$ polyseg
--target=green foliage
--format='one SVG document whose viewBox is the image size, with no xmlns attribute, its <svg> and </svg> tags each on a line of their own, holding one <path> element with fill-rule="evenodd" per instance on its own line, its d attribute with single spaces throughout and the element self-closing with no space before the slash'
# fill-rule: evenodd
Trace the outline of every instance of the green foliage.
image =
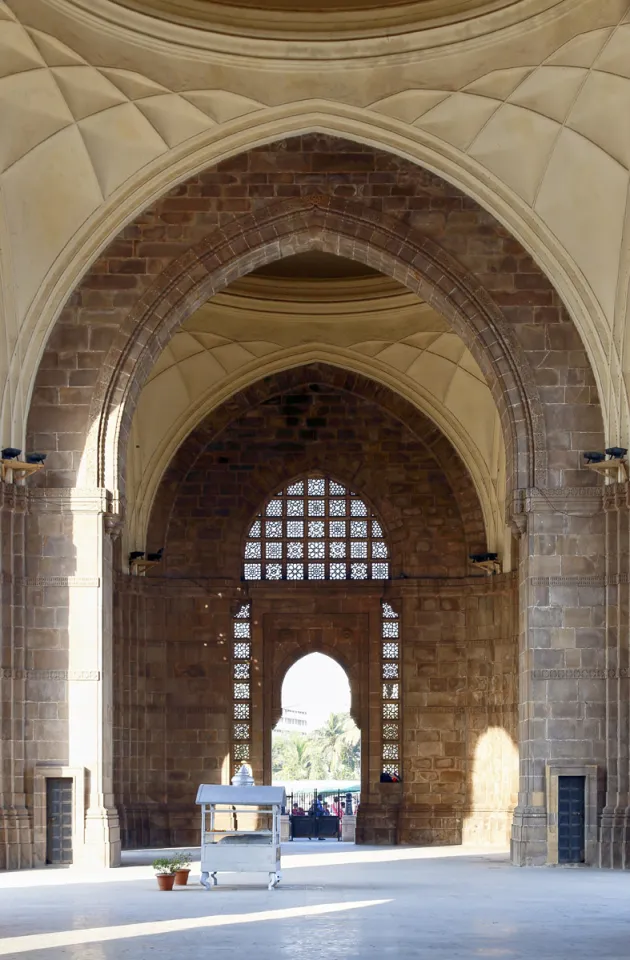
<svg viewBox="0 0 630 960">
<path fill-rule="evenodd" d="M 311 733 L 275 733 L 273 741 L 272 760 L 274 777 L 283 781 L 300 780 L 317 780 L 358 779 L 360 774 L 360 732 L 348 714 L 331 713 L 324 725 Z"/>
<path fill-rule="evenodd" d="M 175 853 L 171 860 L 173 873 L 179 870 L 189 869 L 192 861 L 192 853 L 185 851 L 180 851 Z"/>
<path fill-rule="evenodd" d="M 170 875 L 174 873 L 172 858 L 164 857 L 155 859 L 152 864 L 154 870 L 157 875 Z"/>
</svg>

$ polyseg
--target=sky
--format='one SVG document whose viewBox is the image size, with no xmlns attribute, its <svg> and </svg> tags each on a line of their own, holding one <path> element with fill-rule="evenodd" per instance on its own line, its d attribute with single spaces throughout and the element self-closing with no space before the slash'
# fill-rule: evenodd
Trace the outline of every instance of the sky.
<svg viewBox="0 0 630 960">
<path fill-rule="evenodd" d="M 309 727 L 314 728 L 322 725 L 331 712 L 346 713 L 350 711 L 350 691 L 348 679 L 343 669 L 331 658 L 319 653 L 312 653 L 301 659 L 287 672 L 282 689 L 282 707 L 292 707 L 308 711 Z"/>
</svg>

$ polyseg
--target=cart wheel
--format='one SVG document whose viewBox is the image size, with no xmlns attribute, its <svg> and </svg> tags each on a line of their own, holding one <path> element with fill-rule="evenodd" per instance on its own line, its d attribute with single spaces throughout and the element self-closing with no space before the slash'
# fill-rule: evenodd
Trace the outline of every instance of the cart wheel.
<svg viewBox="0 0 630 960">
<path fill-rule="evenodd" d="M 213 884 L 214 886 L 218 886 L 218 881 L 217 874 L 218 873 L 214 872 L 211 875 Z"/>
<path fill-rule="evenodd" d="M 276 888 L 280 881 L 280 875 L 273 873 L 269 873 L 269 880 L 268 889 L 270 890 Z"/>
<path fill-rule="evenodd" d="M 205 889 L 209 890 L 211 889 L 211 885 L 208 879 L 209 873 L 205 871 L 201 873 L 200 883 Z"/>
</svg>

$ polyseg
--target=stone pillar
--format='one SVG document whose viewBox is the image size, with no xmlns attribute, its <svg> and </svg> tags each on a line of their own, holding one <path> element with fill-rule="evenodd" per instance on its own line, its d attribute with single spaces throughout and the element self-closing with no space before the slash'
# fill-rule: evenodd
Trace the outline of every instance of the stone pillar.
<svg viewBox="0 0 630 960">
<path fill-rule="evenodd" d="M 114 805 L 112 776 L 113 730 L 112 609 L 112 536 L 118 529 L 106 490 L 38 488 L 29 491 L 30 504 L 27 531 L 27 607 L 31 617 L 26 640 L 27 674 L 27 700 L 37 704 L 39 720 L 33 725 L 27 756 L 38 775 L 34 782 L 44 783 L 47 765 L 85 782 L 85 815 L 83 823 L 76 823 L 73 847 L 74 862 L 88 865 L 115 866 L 120 862 L 120 836 L 118 818 Z M 40 837 L 36 860 L 42 862 L 44 837 Z M 42 797 L 34 797 L 35 807 L 42 804 Z"/>
<path fill-rule="evenodd" d="M 571 772 L 595 765 L 603 772 L 605 768 L 606 683 L 605 678 L 605 545 L 601 487 L 518 490 L 511 513 L 520 536 L 519 585 L 519 740 L 520 760 L 519 797 L 513 820 L 511 845 L 513 862 L 520 865 L 548 863 L 548 832 L 554 825 L 554 812 L 549 809 L 546 793 L 547 769 L 551 764 L 556 771 L 564 766 Z"/>
<path fill-rule="evenodd" d="M 629 606 L 630 486 L 626 483 L 606 486 L 604 494 L 604 506 L 606 518 L 606 660 L 605 664 L 607 712 L 606 723 L 606 747 L 607 769 L 606 797 L 601 823 L 599 859 L 602 867 L 630 868 L 630 693 Z"/>
<path fill-rule="evenodd" d="M 24 638 L 24 529 L 27 500 L 27 492 L 24 486 L 0 483 L 0 584 L 2 617 L 0 623 L 0 722 L 3 730 L 0 739 L 0 869 L 16 869 L 32 866 L 33 851 L 31 821 L 27 810 L 26 791 L 25 744 L 27 725 L 31 719 L 25 699 L 26 680 Z"/>
</svg>

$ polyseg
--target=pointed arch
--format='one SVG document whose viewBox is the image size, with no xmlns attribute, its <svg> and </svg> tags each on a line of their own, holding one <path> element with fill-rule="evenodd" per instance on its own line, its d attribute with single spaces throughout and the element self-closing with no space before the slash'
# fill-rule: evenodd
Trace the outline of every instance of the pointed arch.
<svg viewBox="0 0 630 960">
<path fill-rule="evenodd" d="M 502 314 L 475 278 L 434 242 L 400 222 L 355 202 L 319 196 L 276 203 L 240 218 L 215 231 L 168 266 L 131 311 L 117 335 L 95 389 L 91 406 L 92 440 L 98 448 L 83 455 L 94 460 L 97 485 L 124 491 L 124 467 L 131 420 L 143 384 L 176 327 L 213 294 L 260 265 L 303 251 L 316 249 L 363 262 L 396 280 L 434 306 L 446 318 L 471 351 L 488 382 L 500 412 L 509 468 L 509 488 L 547 485 L 547 455 L 544 420 L 538 390 L 529 363 Z"/>
</svg>

